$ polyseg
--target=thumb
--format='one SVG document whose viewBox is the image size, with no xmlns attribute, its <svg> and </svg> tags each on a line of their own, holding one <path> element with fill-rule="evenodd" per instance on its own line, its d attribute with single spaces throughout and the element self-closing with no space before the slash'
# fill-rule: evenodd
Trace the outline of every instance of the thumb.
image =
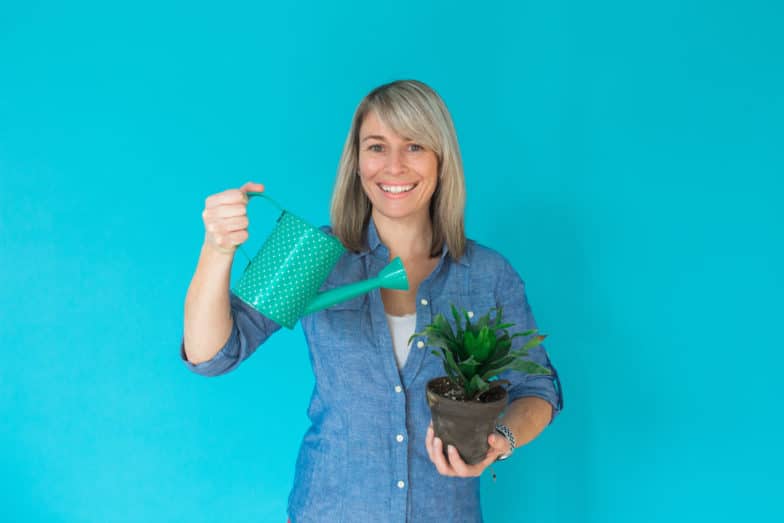
<svg viewBox="0 0 784 523">
<path fill-rule="evenodd" d="M 502 437 L 494 433 L 488 436 L 488 443 L 491 448 L 490 450 L 495 452 L 501 455 L 505 453 L 509 450 L 509 443 L 506 438 Z"/>
<path fill-rule="evenodd" d="M 246 193 L 249 192 L 264 192 L 264 185 L 259 183 L 251 182 L 249 181 L 243 185 L 240 189 L 241 191 Z"/>
</svg>

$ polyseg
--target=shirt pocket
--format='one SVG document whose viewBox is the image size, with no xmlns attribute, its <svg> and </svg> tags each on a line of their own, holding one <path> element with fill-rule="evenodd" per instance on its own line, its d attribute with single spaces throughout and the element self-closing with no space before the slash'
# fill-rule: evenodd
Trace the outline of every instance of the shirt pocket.
<svg viewBox="0 0 784 523">
<path fill-rule="evenodd" d="M 304 329 L 311 352 L 314 372 L 320 391 L 325 395 L 325 399 L 337 399 L 344 394 L 346 384 L 360 379 L 368 365 L 368 360 L 373 345 L 368 332 L 369 322 L 368 317 L 368 297 L 363 295 L 337 304 L 314 314 Z"/>
<path fill-rule="evenodd" d="M 433 301 L 432 317 L 439 313 L 443 314 L 453 328 L 455 328 L 455 320 L 451 307 L 454 305 L 460 317 L 461 325 L 465 325 L 465 314 L 467 314 L 473 323 L 496 307 L 495 295 L 489 291 L 488 293 L 479 293 L 472 295 L 462 294 L 444 294 L 435 298 Z M 493 313 L 490 317 L 494 317 Z"/>
<path fill-rule="evenodd" d="M 365 316 L 367 297 L 365 294 L 333 305 L 316 314 L 314 318 L 316 321 L 315 327 L 320 330 L 323 334 L 329 333 L 329 336 L 335 339 L 340 338 L 354 339 L 365 323 L 364 315 Z"/>
</svg>

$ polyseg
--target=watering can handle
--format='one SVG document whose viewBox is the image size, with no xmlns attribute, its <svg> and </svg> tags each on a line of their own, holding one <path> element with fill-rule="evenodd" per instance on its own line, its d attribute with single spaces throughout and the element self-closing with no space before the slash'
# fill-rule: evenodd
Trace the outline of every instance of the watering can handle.
<svg viewBox="0 0 784 523">
<path fill-rule="evenodd" d="M 285 212 L 285 209 L 273 199 L 262 192 L 248 191 L 246 194 L 248 198 L 261 196 L 274 206 L 280 210 L 281 212 Z M 251 262 L 251 258 L 244 249 L 241 245 L 237 245 L 239 249 L 248 261 L 249 264 Z"/>
<path fill-rule="evenodd" d="M 263 193 L 259 192 L 250 191 L 245 194 L 249 197 L 248 198 L 261 196 L 274 206 L 278 208 L 282 213 L 285 209 L 283 207 L 270 197 Z"/>
</svg>

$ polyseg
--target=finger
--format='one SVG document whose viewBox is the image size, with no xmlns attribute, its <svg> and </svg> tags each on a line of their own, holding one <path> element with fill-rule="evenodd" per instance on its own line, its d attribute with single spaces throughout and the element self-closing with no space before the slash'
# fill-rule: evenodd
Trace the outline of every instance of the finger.
<svg viewBox="0 0 784 523">
<path fill-rule="evenodd" d="M 468 477 L 476 475 L 474 471 L 464 461 L 455 447 L 449 444 L 447 452 L 449 456 L 449 462 L 451 467 L 457 476 L 462 477 Z"/>
<path fill-rule="evenodd" d="M 229 218 L 239 216 L 243 216 L 247 214 L 247 206 L 243 203 L 238 204 L 225 204 L 205 209 L 203 213 L 205 220 L 212 220 L 224 218 Z"/>
<path fill-rule="evenodd" d="M 439 473 L 446 476 L 454 476 L 454 472 L 445 458 L 443 451 L 443 444 L 441 439 L 436 437 L 433 445 L 434 454 L 432 459 Z"/>
<path fill-rule="evenodd" d="M 431 425 L 427 428 L 425 444 L 428 455 L 431 461 L 434 461 L 433 456 L 433 445 L 434 433 Z"/>
<path fill-rule="evenodd" d="M 240 216 L 236 217 L 228 218 L 215 222 L 210 223 L 215 226 L 214 230 L 227 233 L 245 230 L 248 228 L 249 222 L 247 216 Z"/>
<path fill-rule="evenodd" d="M 264 192 L 264 185 L 259 183 L 251 182 L 249 181 L 243 185 L 239 190 L 244 193 L 251 192 Z"/>
<path fill-rule="evenodd" d="M 478 469 L 476 475 L 480 475 L 483 470 L 496 461 L 499 456 L 504 453 L 491 449 L 488 453 L 485 459 L 479 463 L 475 465 Z"/>
<path fill-rule="evenodd" d="M 499 454 L 504 454 L 510 450 L 510 445 L 507 439 L 494 434 L 488 435 L 488 442 L 492 450 L 496 450 Z"/>
<path fill-rule="evenodd" d="M 214 194 L 206 198 L 205 203 L 205 208 L 209 208 L 227 204 L 243 203 L 247 198 L 244 192 L 238 189 L 229 189 L 231 190 L 224 191 L 220 193 Z"/>
<path fill-rule="evenodd" d="M 219 247 L 225 250 L 230 250 L 243 243 L 248 239 L 248 231 L 238 231 L 236 232 L 221 234 L 214 234 L 212 237 L 212 241 Z"/>
<path fill-rule="evenodd" d="M 228 234 L 229 241 L 234 247 L 243 243 L 248 239 L 249 235 L 247 231 L 237 231 Z"/>
</svg>

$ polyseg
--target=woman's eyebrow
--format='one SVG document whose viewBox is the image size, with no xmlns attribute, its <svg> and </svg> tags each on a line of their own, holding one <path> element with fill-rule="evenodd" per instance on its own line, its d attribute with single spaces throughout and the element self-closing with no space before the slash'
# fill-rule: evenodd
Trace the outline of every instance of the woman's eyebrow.
<svg viewBox="0 0 784 523">
<path fill-rule="evenodd" d="M 361 143 L 362 142 L 372 139 L 384 141 L 386 141 L 385 137 L 381 135 L 370 135 L 361 139 Z"/>
</svg>

